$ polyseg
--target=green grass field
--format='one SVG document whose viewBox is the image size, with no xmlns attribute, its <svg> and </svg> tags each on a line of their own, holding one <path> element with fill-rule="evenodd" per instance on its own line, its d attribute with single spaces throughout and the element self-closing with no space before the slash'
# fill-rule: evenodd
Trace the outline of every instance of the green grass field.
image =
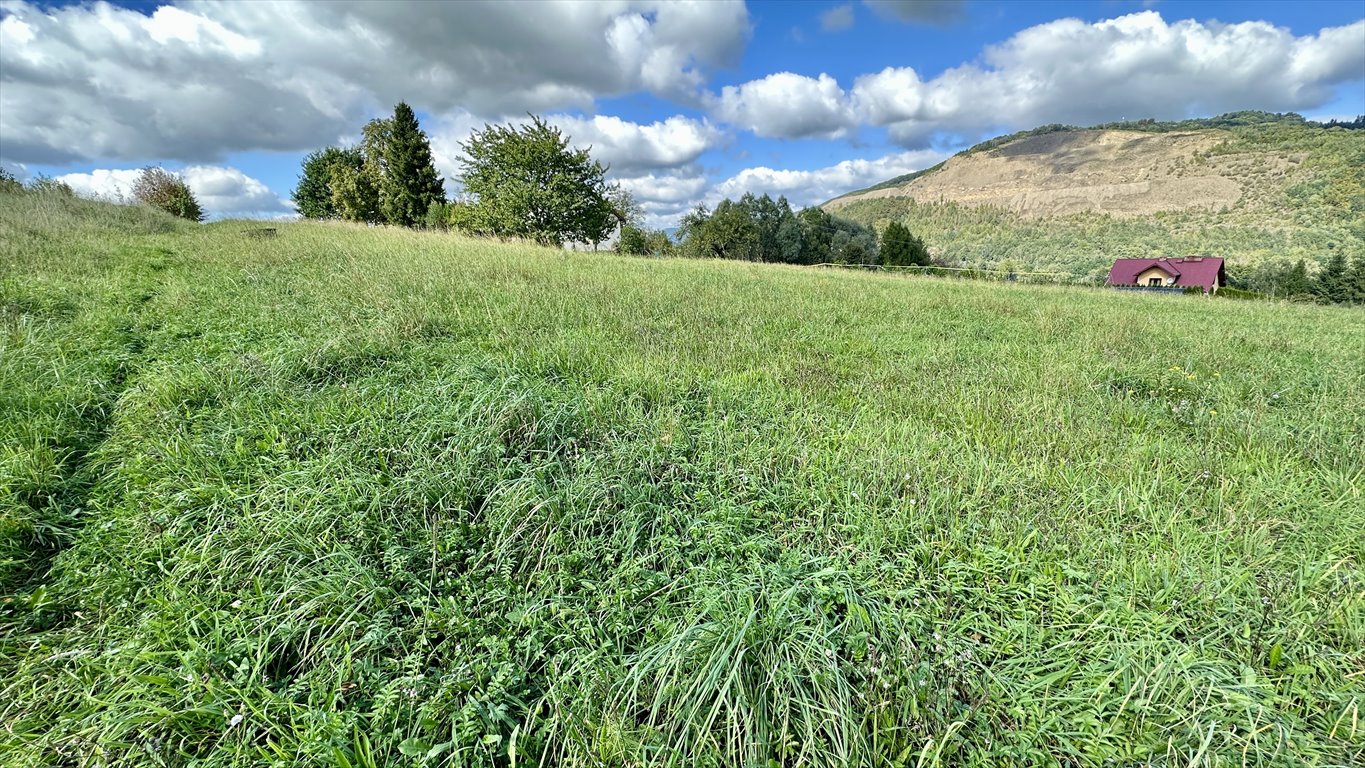
<svg viewBox="0 0 1365 768">
<path fill-rule="evenodd" d="M 7 766 L 1347 766 L 1365 761 L 1365 312 L 1353 309 L 966 282 L 774 266 L 575 254 L 432 234 L 321 224 L 281 224 L 276 238 L 247 237 L 248 222 L 187 226 L 138 209 L 20 194 L 0 197 L 0 701 L 0 764 Z"/>
</svg>

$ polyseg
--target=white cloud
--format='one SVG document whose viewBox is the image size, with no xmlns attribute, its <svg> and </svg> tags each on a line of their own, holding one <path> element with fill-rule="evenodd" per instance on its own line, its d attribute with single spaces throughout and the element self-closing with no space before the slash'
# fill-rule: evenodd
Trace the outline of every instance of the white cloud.
<svg viewBox="0 0 1365 768">
<path fill-rule="evenodd" d="M 621 185 L 634 196 L 644 210 L 646 226 L 653 228 L 665 228 L 675 225 L 679 217 L 705 196 L 709 181 L 700 168 L 686 167 L 621 180 Z"/>
<path fill-rule="evenodd" d="M 718 97 L 709 97 L 713 113 L 721 119 L 749 130 L 760 136 L 786 138 L 805 138 L 814 137 L 833 138 L 845 136 L 854 124 L 847 97 L 834 78 L 822 73 L 817 79 L 788 72 L 780 72 L 736 86 L 726 86 Z"/>
<path fill-rule="evenodd" d="M 962 65 L 925 81 L 915 69 L 891 67 L 857 78 L 847 92 L 827 73 L 815 78 L 784 72 L 723 89 L 720 95 L 707 98 L 714 116 L 763 136 L 784 138 L 845 137 L 858 125 L 888 126 L 891 139 L 906 146 L 925 146 L 936 132 L 974 137 L 1003 128 L 1023 129 L 1054 122 L 1090 124 L 1128 118 L 1172 119 L 1242 110 L 1297 111 L 1319 107 L 1331 100 L 1335 85 L 1365 81 L 1365 21 L 1300 37 L 1265 22 L 1225 24 L 1187 20 L 1169 23 L 1153 10 L 1089 24 L 1076 19 L 1063 19 L 1025 29 L 1003 43 L 986 49 L 981 62 Z"/>
<path fill-rule="evenodd" d="M 206 211 L 221 217 L 273 215 L 293 213 L 295 209 L 292 203 L 273 193 L 265 184 L 235 168 L 203 165 L 187 167 L 180 173 Z"/>
<path fill-rule="evenodd" d="M 294 206 L 268 189 L 265 184 L 230 166 L 188 166 L 179 173 L 190 188 L 206 213 L 211 218 L 246 217 L 279 217 L 293 214 Z M 89 172 L 64 174 L 55 178 L 69 185 L 78 195 L 115 202 L 129 202 L 133 199 L 132 188 L 141 171 L 137 169 L 97 169 Z"/>
<path fill-rule="evenodd" d="M 701 154 L 723 142 L 724 134 L 707 121 L 675 116 L 648 124 L 639 124 L 611 116 L 581 118 L 564 115 L 553 115 L 546 119 L 571 137 L 572 145 L 585 148 L 591 145 L 593 157 L 611 166 L 614 176 L 628 176 L 646 169 L 673 168 L 695 162 Z"/>
<path fill-rule="evenodd" d="M 845 30 L 853 26 L 854 20 L 853 8 L 851 2 L 831 8 L 819 16 L 822 30 L 828 32 Z"/>
<path fill-rule="evenodd" d="M 128 202 L 133 199 L 132 188 L 141 171 L 137 169 L 97 169 L 87 173 L 69 173 L 56 177 L 57 181 L 63 182 L 70 186 L 76 194 L 84 197 L 115 202 Z"/>
<path fill-rule="evenodd" d="M 873 160 L 858 159 L 844 161 L 828 167 L 811 170 L 782 170 L 765 167 L 747 168 L 716 185 L 707 199 L 712 202 L 725 198 L 738 198 L 747 192 L 757 195 L 768 194 L 774 196 L 785 195 L 793 205 L 805 206 L 819 203 L 844 193 L 931 166 L 945 159 L 946 154 L 933 150 L 904 151 Z"/>
<path fill-rule="evenodd" d="M 25 2 L 7 2 L 0 25 L 0 66 L 3 70 L 0 117 L 6 161 L 54 164 L 90 159 L 207 161 L 241 150 L 296 150 L 317 147 L 355 129 L 366 116 L 404 99 L 428 113 L 465 109 L 477 114 L 518 114 L 592 105 L 597 97 L 644 90 L 672 99 L 697 100 L 706 69 L 736 63 L 749 35 L 749 20 L 743 2 L 586 1 L 529 5 L 496 1 L 430 4 L 347 2 L 327 4 L 289 0 L 273 3 L 207 2 L 160 8 L 150 15 L 102 3 L 45 8 Z"/>
<path fill-rule="evenodd" d="M 1170 119 L 1248 109 L 1278 111 L 1311 109 L 1329 101 L 1337 84 L 1365 80 L 1365 21 L 1301 37 L 1261 21 L 1226 25 L 1185 20 L 1167 24 L 1158 13 L 1150 11 L 1090 24 L 1074 19 L 1063 19 L 1023 30 L 1002 44 L 986 49 L 983 66 L 969 63 L 925 82 L 910 68 L 890 68 L 858 78 L 851 90 L 853 109 L 862 121 L 889 126 L 892 138 L 908 146 L 922 145 L 934 132 L 982 132 L 1004 125 L 1020 129 L 1053 122 L 1091 124 L 1125 118 Z"/>
</svg>

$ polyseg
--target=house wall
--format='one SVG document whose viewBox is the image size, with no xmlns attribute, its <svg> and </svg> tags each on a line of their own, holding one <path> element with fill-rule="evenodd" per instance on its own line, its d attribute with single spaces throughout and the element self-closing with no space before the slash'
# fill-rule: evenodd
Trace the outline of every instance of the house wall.
<svg viewBox="0 0 1365 768">
<path fill-rule="evenodd" d="M 1174 284 L 1175 278 L 1159 268 L 1152 267 L 1140 273 L 1136 278 L 1136 285 L 1141 286 L 1147 286 L 1150 278 L 1158 278 L 1162 279 L 1161 286 L 1170 286 Z"/>
</svg>

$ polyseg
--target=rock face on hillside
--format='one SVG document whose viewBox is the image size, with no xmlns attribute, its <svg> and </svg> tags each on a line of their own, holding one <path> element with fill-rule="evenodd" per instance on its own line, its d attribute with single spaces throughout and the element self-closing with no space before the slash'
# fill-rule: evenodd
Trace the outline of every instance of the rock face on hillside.
<svg viewBox="0 0 1365 768">
<path fill-rule="evenodd" d="M 1029 218 L 1060 216 L 1091 211 L 1122 217 L 1143 216 L 1163 211 L 1216 210 L 1236 205 L 1246 194 L 1255 194 L 1246 168 L 1251 159 L 1239 153 L 1221 153 L 1216 150 L 1232 136 L 1217 130 L 1171 133 L 1151 133 L 1121 130 L 1068 130 L 1021 138 L 992 149 L 967 153 L 950 158 L 943 167 L 899 186 L 854 193 L 825 203 L 827 209 L 836 210 L 856 201 L 909 196 L 919 203 L 954 202 L 971 206 L 989 205 Z M 1294 172 L 1298 158 L 1257 155 L 1253 162 L 1257 179 L 1288 176 Z"/>
</svg>

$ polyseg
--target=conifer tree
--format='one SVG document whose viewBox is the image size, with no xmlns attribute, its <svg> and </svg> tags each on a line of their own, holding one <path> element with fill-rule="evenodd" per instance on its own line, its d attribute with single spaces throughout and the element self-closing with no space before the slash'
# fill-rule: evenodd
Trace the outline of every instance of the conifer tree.
<svg viewBox="0 0 1365 768">
<path fill-rule="evenodd" d="M 423 221 L 431 205 L 445 202 L 443 183 L 434 166 L 428 137 L 421 130 L 413 110 L 403 101 L 396 106 L 382 151 L 383 167 L 383 179 L 380 188 L 381 209 L 384 217 L 391 224 L 413 226 Z"/>
<path fill-rule="evenodd" d="M 1343 302 L 1347 300 L 1347 265 L 1345 257 L 1342 253 L 1337 252 L 1330 258 L 1328 262 L 1319 273 L 1315 282 L 1313 293 L 1320 299 L 1333 302 Z"/>
</svg>

